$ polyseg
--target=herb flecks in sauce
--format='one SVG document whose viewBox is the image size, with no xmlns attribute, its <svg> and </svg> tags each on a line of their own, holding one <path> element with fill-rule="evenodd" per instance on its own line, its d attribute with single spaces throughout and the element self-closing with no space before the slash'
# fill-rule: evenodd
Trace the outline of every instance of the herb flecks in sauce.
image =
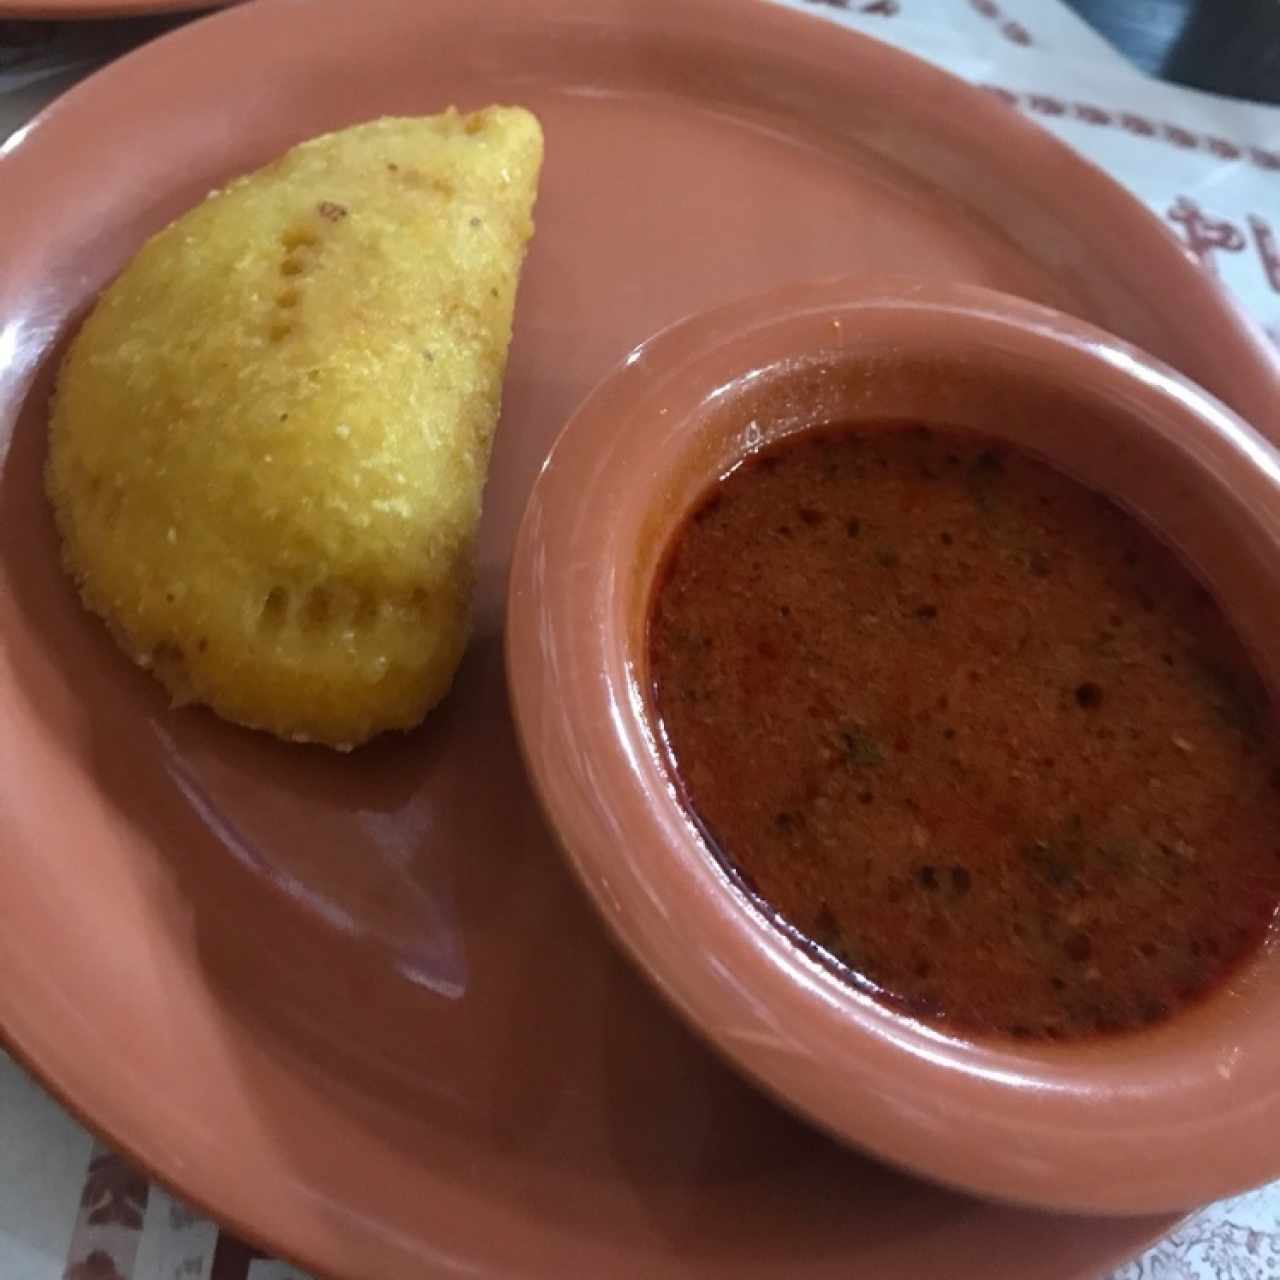
<svg viewBox="0 0 1280 1280">
<path fill-rule="evenodd" d="M 687 800 L 722 856 L 781 918 L 884 1000 L 961 1029 L 1056 1040 L 1142 1026 L 1167 1016 L 1219 981 L 1262 936 L 1280 898 L 1280 754 L 1271 704 L 1214 602 L 1169 550 L 1116 506 L 1022 453 L 963 433 L 887 426 L 883 429 L 810 433 L 738 469 L 711 493 L 683 531 L 656 592 L 649 626 L 654 698 Z"/>
<path fill-rule="evenodd" d="M 884 759 L 884 753 L 881 747 L 866 733 L 855 725 L 840 730 L 838 738 L 848 764 L 857 765 L 880 765 Z"/>
</svg>

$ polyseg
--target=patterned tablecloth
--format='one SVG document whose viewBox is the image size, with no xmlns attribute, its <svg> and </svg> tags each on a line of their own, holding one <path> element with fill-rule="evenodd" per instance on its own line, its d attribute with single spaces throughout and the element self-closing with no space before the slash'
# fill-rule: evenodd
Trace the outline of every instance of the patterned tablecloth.
<svg viewBox="0 0 1280 1280">
<path fill-rule="evenodd" d="M 776 0 L 896 43 L 985 87 L 1106 167 L 1178 232 L 1206 269 L 1216 273 L 1280 346 L 1280 109 L 1237 102 L 1163 84 L 1143 77 L 1059 0 Z M 295 1267 L 263 1257 L 147 1180 L 89 1134 L 0 1052 L 0 1280 L 307 1280 Z M 0 19 L 0 141 L 21 127 L 53 97 L 106 61 L 186 18 L 182 16 L 107 22 L 51 23 Z M 1280 1187 L 1279 1183 L 1202 1210 L 1153 1250 L 1115 1273 L 1113 1280 L 1261 1280 L 1280 1276 Z"/>
</svg>

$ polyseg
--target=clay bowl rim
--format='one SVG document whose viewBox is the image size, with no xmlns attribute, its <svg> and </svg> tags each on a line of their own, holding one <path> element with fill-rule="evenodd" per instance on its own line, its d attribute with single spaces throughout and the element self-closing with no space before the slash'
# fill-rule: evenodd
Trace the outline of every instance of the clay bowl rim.
<svg viewBox="0 0 1280 1280">
<path fill-rule="evenodd" d="M 652 729 L 624 605 L 651 579 L 657 552 L 638 546 L 637 528 L 669 495 L 673 461 L 643 441 L 645 423 L 686 424 L 763 374 L 854 351 L 868 333 L 889 333 L 895 350 L 958 342 L 1013 356 L 1032 377 L 1068 379 L 1104 411 L 1163 425 L 1168 450 L 1200 451 L 1199 472 L 1232 503 L 1242 476 L 1253 488 L 1236 513 L 1280 560 L 1280 453 L 1233 412 L 1169 367 L 1090 324 L 983 288 L 854 278 L 788 286 L 679 321 L 638 346 L 596 386 L 559 434 L 531 493 L 512 556 L 506 637 L 508 675 L 518 738 L 538 799 L 578 879 L 624 950 L 677 1010 L 729 1061 L 790 1108 L 834 1135 L 919 1174 L 992 1198 L 1055 1210 L 1116 1214 L 1182 1210 L 1280 1175 L 1280 1144 L 1268 1145 L 1264 1134 L 1280 1117 L 1280 1031 L 1266 1036 L 1267 1014 L 1280 1015 L 1280 948 L 1273 933 L 1225 991 L 1149 1030 L 1059 1045 L 979 1042 L 926 1026 L 859 992 L 789 938 L 744 892 L 709 850 L 682 806 Z M 609 485 L 612 477 L 648 496 L 634 500 Z"/>
</svg>

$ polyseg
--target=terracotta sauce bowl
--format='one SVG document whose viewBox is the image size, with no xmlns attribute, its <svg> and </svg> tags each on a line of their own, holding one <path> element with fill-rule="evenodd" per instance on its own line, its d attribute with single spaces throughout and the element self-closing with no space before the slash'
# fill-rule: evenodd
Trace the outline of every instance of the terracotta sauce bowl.
<svg viewBox="0 0 1280 1280">
<path fill-rule="evenodd" d="M 635 350 L 589 397 L 562 432 L 534 488 L 518 539 L 510 585 L 507 656 L 516 721 L 536 789 L 577 876 L 626 951 L 678 1010 L 735 1065 L 783 1102 L 827 1131 L 904 1167 L 983 1195 L 1051 1208 L 1119 1214 L 1182 1209 L 1280 1175 L 1280 946 L 1270 940 L 1213 995 L 1151 1029 L 1058 1046 L 958 1038 L 878 1005 L 788 938 L 722 868 L 683 809 L 656 739 L 648 686 L 645 627 L 655 569 L 692 504 L 717 477 L 759 445 L 814 425 L 896 417 L 969 427 L 1029 448 L 1141 515 L 1197 567 L 1226 609 L 1273 690 L 1280 684 L 1280 453 L 1208 394 L 1141 352 L 1079 321 L 986 290 L 833 280 L 789 288 L 681 322 Z"/>
</svg>

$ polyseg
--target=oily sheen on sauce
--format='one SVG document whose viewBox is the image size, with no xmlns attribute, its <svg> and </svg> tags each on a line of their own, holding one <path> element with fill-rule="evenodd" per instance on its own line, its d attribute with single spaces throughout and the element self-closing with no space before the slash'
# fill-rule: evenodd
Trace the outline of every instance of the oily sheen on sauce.
<svg viewBox="0 0 1280 1280">
<path fill-rule="evenodd" d="M 651 693 L 674 774 L 711 847 L 779 920 L 849 978 L 896 1007 L 965 1032 L 1060 1040 L 1160 1022 L 1219 982 L 1264 936 L 1280 901 L 1280 753 L 1270 698 L 1215 601 L 1178 557 L 1135 517 L 1036 458 L 967 432 L 891 423 L 804 432 L 749 458 L 706 493 L 673 541 L 655 587 L 648 628 Z"/>
</svg>

